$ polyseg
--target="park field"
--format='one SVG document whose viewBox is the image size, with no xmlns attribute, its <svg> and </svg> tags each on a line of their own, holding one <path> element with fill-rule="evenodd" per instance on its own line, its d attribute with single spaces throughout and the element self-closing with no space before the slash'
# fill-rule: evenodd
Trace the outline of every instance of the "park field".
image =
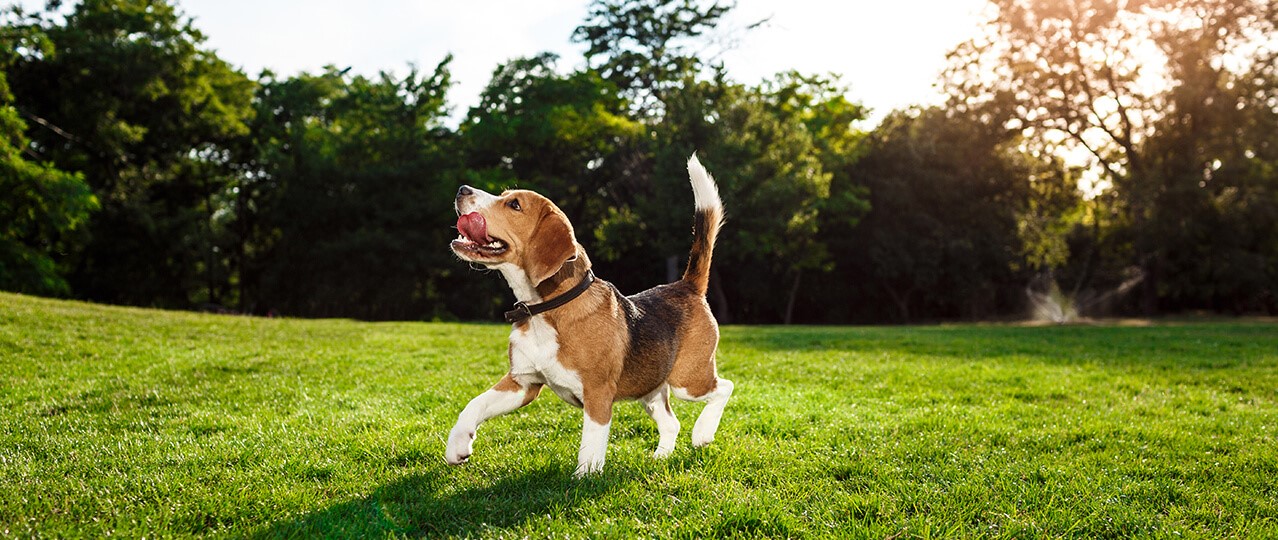
<svg viewBox="0 0 1278 540">
<path fill-rule="evenodd" d="M 506 325 L 270 319 L 111 307 L 0 293 L 0 537 L 572 537 L 832 537 L 865 538 L 987 537 L 1154 538 L 1278 537 L 1278 325 L 1264 321 L 1169 321 L 1146 325 L 1051 326 L 967 325 L 914 327 L 724 327 L 719 371 L 737 384 L 716 441 L 706 449 L 691 449 L 688 433 L 701 404 L 674 403 L 684 428 L 672 458 L 655 461 L 656 428 L 635 403 L 618 403 L 605 472 L 578 482 L 573 479 L 582 413 L 548 392 L 524 409 L 483 425 L 470 464 L 449 468 L 442 459 L 445 436 L 461 407 L 504 373 Z"/>
</svg>

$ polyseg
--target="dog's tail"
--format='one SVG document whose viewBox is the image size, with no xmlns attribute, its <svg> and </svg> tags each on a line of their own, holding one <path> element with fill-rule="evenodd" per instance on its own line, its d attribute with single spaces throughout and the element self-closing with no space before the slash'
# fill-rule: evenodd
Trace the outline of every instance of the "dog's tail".
<svg viewBox="0 0 1278 540">
<path fill-rule="evenodd" d="M 708 288 L 711 261 L 716 238 L 724 216 L 723 207 L 714 180 L 699 161 L 694 153 L 688 161 L 688 168 L 695 201 L 695 208 L 693 232 L 694 238 L 687 267 L 681 281 L 692 284 L 699 294 L 704 295 Z"/>
</svg>

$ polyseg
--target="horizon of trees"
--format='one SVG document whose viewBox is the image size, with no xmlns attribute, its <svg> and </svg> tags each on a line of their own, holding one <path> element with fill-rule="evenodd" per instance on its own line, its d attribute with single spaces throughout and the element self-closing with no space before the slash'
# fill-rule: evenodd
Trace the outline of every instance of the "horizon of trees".
<svg viewBox="0 0 1278 540">
<path fill-rule="evenodd" d="M 709 301 L 723 323 L 860 323 L 1021 318 L 1030 312 L 1030 293 L 1054 292 L 1083 314 L 1278 313 L 1278 5 L 1268 0 L 991 0 L 994 14 L 977 38 L 954 49 L 941 80 L 948 102 L 893 111 L 871 130 L 858 129 L 867 111 L 835 77 L 788 72 L 751 86 L 693 53 L 734 3 L 685 0 L 595 0 L 572 38 L 586 45 L 585 67 L 566 71 L 552 53 L 537 53 L 502 64 L 459 126 L 447 126 L 450 56 L 431 68 L 367 77 L 330 67 L 322 72 L 248 77 L 209 51 L 190 19 L 170 0 L 87 0 L 30 14 L 14 6 L 0 13 L 0 263 L 0 289 L 121 304 L 310 317 L 495 320 L 512 300 L 500 278 L 478 275 L 450 254 L 453 193 L 463 183 L 495 191 L 516 186 L 545 193 L 569 214 L 600 275 L 630 293 L 673 279 L 689 250 L 692 202 L 683 162 L 695 150 L 718 179 L 729 218 L 716 251 Z M 1101 187 L 1084 194 L 1083 178 Z"/>
</svg>

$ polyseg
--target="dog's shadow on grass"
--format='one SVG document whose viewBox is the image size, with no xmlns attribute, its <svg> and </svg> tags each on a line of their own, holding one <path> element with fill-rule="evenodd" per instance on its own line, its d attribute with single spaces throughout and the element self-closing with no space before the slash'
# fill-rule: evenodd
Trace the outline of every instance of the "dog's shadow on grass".
<svg viewBox="0 0 1278 540">
<path fill-rule="evenodd" d="M 550 513 L 553 508 L 568 506 L 620 487 L 615 480 L 593 478 L 577 481 L 565 470 L 554 468 L 530 471 L 499 479 L 488 485 L 469 489 L 453 486 L 457 479 L 450 469 L 433 469 L 407 476 L 377 488 L 372 494 L 298 517 L 277 522 L 254 534 L 253 538 L 287 538 L 399 536 L 467 536 L 516 527 L 533 517 Z"/>
</svg>

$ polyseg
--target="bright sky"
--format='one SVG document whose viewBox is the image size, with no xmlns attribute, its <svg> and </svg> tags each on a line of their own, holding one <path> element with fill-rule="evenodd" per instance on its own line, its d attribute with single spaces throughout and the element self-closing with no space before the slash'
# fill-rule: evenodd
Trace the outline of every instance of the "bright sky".
<svg viewBox="0 0 1278 540">
<path fill-rule="evenodd" d="M 385 70 L 402 73 L 410 62 L 429 70 L 450 51 L 455 57 L 451 67 L 456 85 L 449 95 L 455 118 L 465 114 L 498 65 L 512 58 L 550 50 L 561 55 L 561 68 L 581 66 L 583 47 L 569 42 L 573 29 L 584 20 L 588 0 L 485 0 L 464 2 L 433 0 L 382 0 L 358 3 L 347 0 L 178 0 L 222 58 L 255 76 L 264 68 L 285 76 L 331 64 L 369 75 Z M 874 109 L 876 119 L 894 108 L 936 100 L 933 85 L 950 48 L 974 34 L 985 0 L 791 0 L 781 1 L 742 0 L 723 26 L 737 29 L 770 16 L 769 25 L 739 35 L 737 47 L 721 57 L 735 80 L 751 83 L 792 68 L 804 73 L 838 73 L 851 88 L 849 97 Z"/>
<path fill-rule="evenodd" d="M 474 104 L 495 67 L 512 58 L 550 51 L 560 54 L 562 69 L 581 66 L 583 47 L 569 42 L 573 29 L 583 21 L 589 0 L 378 0 L 366 3 L 340 0 L 176 0 L 221 57 L 254 77 L 267 68 L 281 75 L 320 70 L 326 63 L 349 68 L 356 73 L 371 75 L 383 70 L 402 73 L 410 62 L 430 70 L 450 51 L 455 57 L 451 67 L 456 85 L 448 96 L 457 120 Z M 871 107 L 876 120 L 894 108 L 938 101 L 933 85 L 944 63 L 945 52 L 974 34 L 986 0 L 741 0 L 722 26 L 737 29 L 771 16 L 768 25 L 735 36 L 737 45 L 721 57 L 733 78 L 750 84 L 792 68 L 806 74 L 841 74 L 843 83 L 851 87 L 849 98 Z M 18 0 L 27 7 L 40 7 L 44 0 Z"/>
</svg>

